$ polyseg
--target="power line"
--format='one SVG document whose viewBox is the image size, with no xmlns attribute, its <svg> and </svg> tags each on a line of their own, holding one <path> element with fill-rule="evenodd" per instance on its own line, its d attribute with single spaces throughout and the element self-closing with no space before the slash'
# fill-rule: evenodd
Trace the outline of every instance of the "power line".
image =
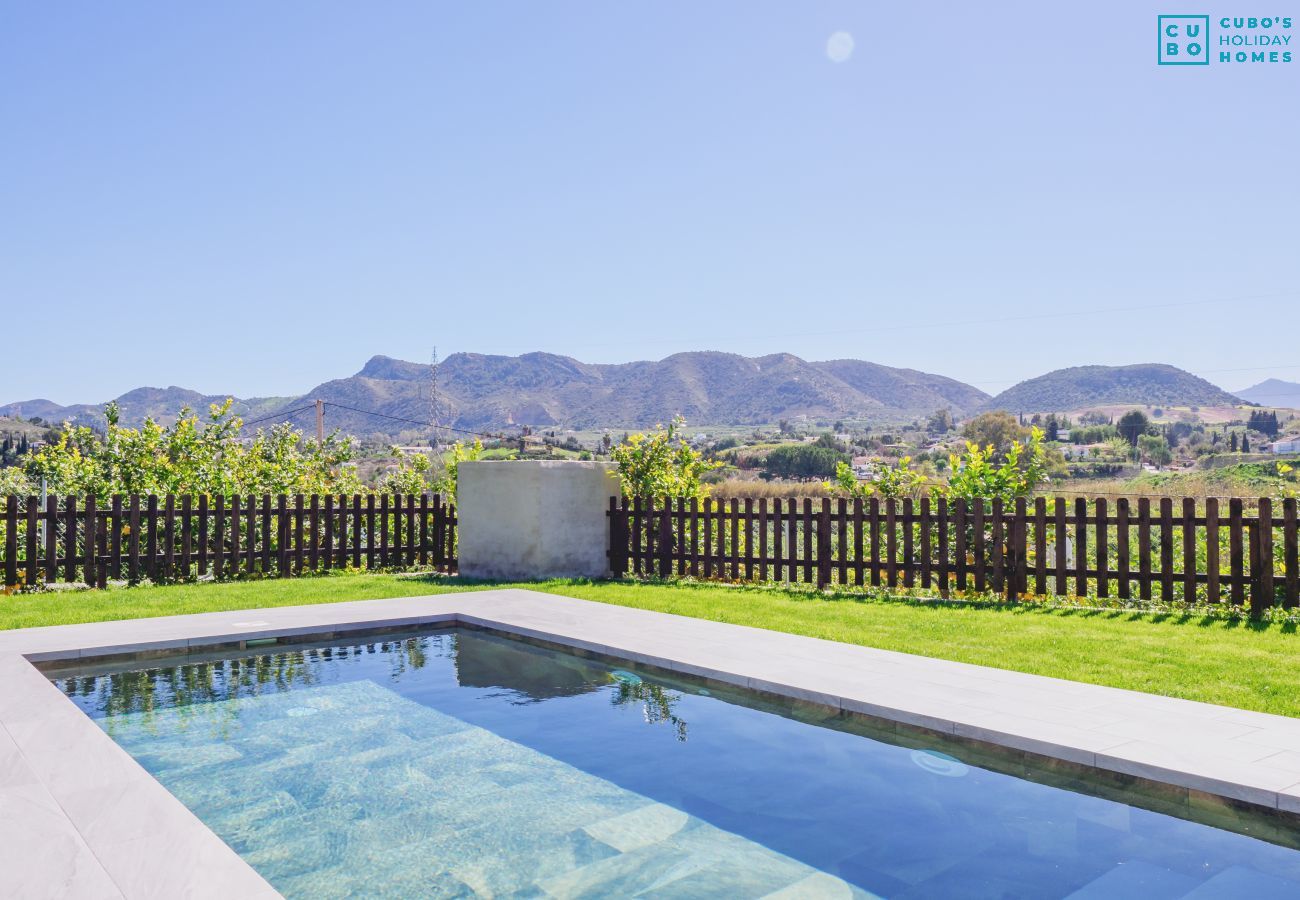
<svg viewBox="0 0 1300 900">
<path fill-rule="evenodd" d="M 300 407 L 295 409 L 277 413 L 250 420 L 244 420 L 242 424 L 248 426 L 275 419 L 283 421 L 289 417 L 297 413 L 307 411 L 315 408 L 314 401 L 312 405 Z"/>
</svg>

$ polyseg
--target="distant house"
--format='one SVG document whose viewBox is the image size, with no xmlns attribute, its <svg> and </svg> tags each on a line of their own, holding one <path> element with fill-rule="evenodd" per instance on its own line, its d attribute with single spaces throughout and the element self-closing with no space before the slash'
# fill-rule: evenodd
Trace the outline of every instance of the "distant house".
<svg viewBox="0 0 1300 900">
<path fill-rule="evenodd" d="M 1070 440 L 1071 432 L 1069 429 L 1058 429 L 1057 440 L 1061 442 L 1065 442 Z"/>
<path fill-rule="evenodd" d="M 1272 453 L 1277 454 L 1300 453 L 1300 436 L 1296 436 L 1278 440 L 1273 443 L 1271 449 Z"/>
<path fill-rule="evenodd" d="M 859 480 L 870 481 L 874 481 L 876 476 L 876 464 L 872 458 L 865 456 L 853 457 L 852 466 L 855 477 Z"/>
</svg>

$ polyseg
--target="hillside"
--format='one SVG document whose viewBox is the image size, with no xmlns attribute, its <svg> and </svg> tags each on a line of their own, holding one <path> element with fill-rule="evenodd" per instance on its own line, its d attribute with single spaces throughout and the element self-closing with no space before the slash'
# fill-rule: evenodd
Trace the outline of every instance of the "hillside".
<svg viewBox="0 0 1300 900">
<path fill-rule="evenodd" d="M 810 362 L 786 353 L 752 358 L 717 351 L 675 354 L 663 360 L 597 365 L 547 353 L 531 353 L 516 357 L 461 353 L 444 359 L 438 370 L 441 422 L 463 428 L 482 429 L 525 424 L 540 427 L 646 427 L 680 414 L 698 424 L 756 424 L 803 416 L 816 419 L 869 418 L 879 421 L 904 421 L 947 406 L 960 416 L 988 400 L 985 393 L 955 380 L 914 370 L 893 368 L 859 360 Z M 355 375 L 323 383 L 298 397 L 238 399 L 235 410 L 249 417 L 287 412 L 319 398 L 339 405 L 329 408 L 329 425 L 352 433 L 392 435 L 417 426 L 342 409 L 348 407 L 421 422 L 430 419 L 429 366 L 376 355 Z M 221 399 L 174 387 L 137 389 L 119 398 L 125 422 L 173 416 L 182 404 L 200 410 Z M 102 403 L 64 407 L 38 400 L 0 406 L 0 414 L 37 415 L 49 421 L 102 421 Z M 298 426 L 311 426 L 314 413 L 302 412 L 288 418 Z"/>
<path fill-rule="evenodd" d="M 1234 392 L 1236 396 L 1246 401 L 1264 406 L 1280 407 L 1300 409 L 1300 383 L 1271 378 L 1243 390 Z"/>
<path fill-rule="evenodd" d="M 1017 384 L 988 401 L 984 409 L 1001 409 L 1017 413 L 1068 411 L 1106 404 L 1138 404 L 1156 406 L 1230 406 L 1240 404 L 1239 399 L 1199 377 L 1170 365 L 1160 364 L 1138 364 L 1125 366 L 1088 366 L 1060 369 Z"/>
</svg>

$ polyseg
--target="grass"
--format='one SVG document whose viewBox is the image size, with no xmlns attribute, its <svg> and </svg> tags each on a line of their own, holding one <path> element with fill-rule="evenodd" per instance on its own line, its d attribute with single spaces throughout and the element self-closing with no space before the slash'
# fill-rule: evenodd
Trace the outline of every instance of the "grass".
<svg viewBox="0 0 1300 900">
<path fill-rule="evenodd" d="M 825 595 L 776 588 L 622 582 L 556 581 L 515 585 L 481 584 L 428 576 L 342 575 L 313 578 L 20 595 L 0 599 L 0 629 L 154 616 L 430 594 L 508 586 L 524 587 L 595 601 L 781 631 L 844 642 L 1292 716 L 1300 716 L 1300 638 L 1293 625 L 1107 610 L 1050 609 L 1022 606 L 929 603 L 909 600 Z"/>
</svg>

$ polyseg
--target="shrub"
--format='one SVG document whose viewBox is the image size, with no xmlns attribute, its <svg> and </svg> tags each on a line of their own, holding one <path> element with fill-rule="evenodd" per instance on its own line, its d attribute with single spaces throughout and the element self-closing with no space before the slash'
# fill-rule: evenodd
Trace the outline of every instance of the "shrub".
<svg viewBox="0 0 1300 900">
<path fill-rule="evenodd" d="M 991 445 L 982 447 L 972 442 L 968 443 L 965 454 L 950 456 L 950 463 L 953 473 L 945 490 L 946 495 L 951 499 L 982 500 L 1000 499 L 1005 503 L 1012 503 L 1017 497 L 1027 497 L 1046 480 L 1047 456 L 1043 445 L 1044 431 L 1034 426 L 1030 431 L 1028 442 L 1013 441 L 1000 464 L 995 461 L 995 448 Z"/>
<path fill-rule="evenodd" d="M 631 497 L 656 497 L 686 498 L 707 496 L 708 488 L 703 481 L 704 474 L 721 466 L 720 462 L 708 461 L 685 441 L 678 437 L 678 432 L 686 423 L 678 416 L 665 429 L 660 425 L 649 435 L 641 433 L 632 434 L 612 450 L 612 458 L 618 465 L 619 475 L 625 495 Z"/>
</svg>

